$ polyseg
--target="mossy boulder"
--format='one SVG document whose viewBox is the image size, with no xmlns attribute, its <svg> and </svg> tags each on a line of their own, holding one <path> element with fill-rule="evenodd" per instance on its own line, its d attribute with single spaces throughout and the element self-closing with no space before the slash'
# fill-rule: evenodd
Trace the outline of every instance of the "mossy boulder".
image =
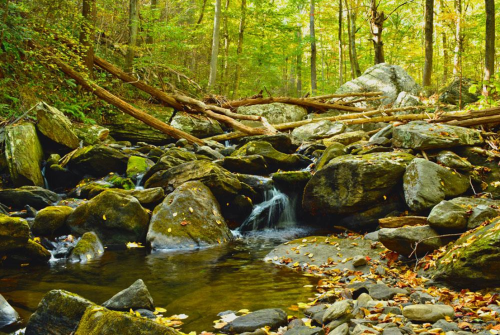
<svg viewBox="0 0 500 335">
<path fill-rule="evenodd" d="M 421 150 L 444 148 L 450 148 L 469 145 L 470 146 L 483 143 L 484 141 L 479 130 L 442 124 L 432 124 L 420 121 L 416 121 L 396 127 L 393 131 L 393 145 L 397 147 Z"/>
<path fill-rule="evenodd" d="M 378 203 L 383 203 L 401 182 L 407 166 L 415 157 L 407 153 L 395 152 L 393 153 L 377 153 L 365 155 L 346 155 L 335 158 L 315 174 L 305 187 L 302 204 L 305 210 L 314 215 L 343 214 L 351 214 L 368 208 Z"/>
<path fill-rule="evenodd" d="M 95 305 L 90 301 L 76 294 L 62 290 L 52 290 L 46 294 L 38 306 L 34 314 L 32 314 L 26 326 L 25 335 L 52 335 L 56 334 L 65 335 L 69 335 L 73 333 L 77 327 L 87 307 Z"/>
<path fill-rule="evenodd" d="M 127 190 L 130 190 L 135 189 L 135 185 L 131 178 L 126 178 L 112 172 L 109 176 L 104 179 L 106 181 L 112 184 L 113 186 Z"/>
<path fill-rule="evenodd" d="M 328 147 L 334 143 L 339 143 L 347 146 L 348 145 L 359 141 L 368 139 L 369 135 L 364 131 L 360 130 L 356 131 L 347 132 L 323 139 L 322 142 L 324 145 Z"/>
<path fill-rule="evenodd" d="M 152 334 L 159 335 L 180 335 L 179 332 L 169 327 L 145 318 L 138 317 L 127 312 L 111 311 L 103 307 L 95 306 L 90 306 L 85 312 L 74 335 L 113 335 L 117 334 L 124 335 L 148 335 Z"/>
<path fill-rule="evenodd" d="M 344 123 L 339 122 L 335 122 L 327 120 L 322 120 L 322 121 L 311 123 L 295 128 L 292 132 L 292 137 L 295 142 L 300 143 L 307 141 L 312 141 L 325 138 L 331 137 L 340 134 L 344 131 L 346 127 Z"/>
<path fill-rule="evenodd" d="M 291 135 L 283 133 L 279 133 L 275 135 L 262 135 L 246 136 L 242 138 L 235 140 L 240 147 L 250 142 L 257 141 L 262 141 L 270 143 L 275 149 L 281 152 L 286 153 L 293 153 L 297 147 L 292 142 Z"/>
<path fill-rule="evenodd" d="M 231 173 L 218 165 L 208 161 L 200 160 L 185 163 L 166 170 L 157 172 L 145 182 L 145 188 L 159 187 L 175 189 L 187 181 L 191 181 L 198 180 L 208 187 L 216 197 L 220 203 L 224 203 L 234 198 L 241 190 L 242 186 L 239 180 Z"/>
<path fill-rule="evenodd" d="M 175 117 L 172 119 L 171 126 L 177 129 L 181 130 L 194 136 L 200 138 L 223 134 L 224 132 L 219 122 L 202 115 L 196 115 L 189 113 L 181 112 L 177 112 Z"/>
<path fill-rule="evenodd" d="M 345 145 L 342 144 L 337 142 L 333 142 L 326 148 L 316 163 L 315 171 L 316 170 L 317 171 L 321 169 L 333 159 L 343 155 L 347 154 Z"/>
<path fill-rule="evenodd" d="M 71 158 L 69 165 L 72 169 L 74 169 L 83 175 L 91 175 L 95 177 L 102 177 L 112 172 L 123 174 L 126 172 L 128 157 L 117 149 L 103 145 L 95 145 L 93 146 L 88 146 L 77 150 Z"/>
<path fill-rule="evenodd" d="M 72 214 L 68 217 L 67 222 L 68 227 L 76 234 L 84 234 L 85 232 L 94 231 L 105 245 L 119 244 L 123 245 L 129 242 L 144 242 L 149 222 L 149 216 L 148 211 L 143 208 L 137 199 L 129 195 L 122 194 L 115 192 L 105 191 L 94 198 L 76 208 Z"/>
<path fill-rule="evenodd" d="M 158 187 L 146 189 L 134 189 L 128 190 L 112 188 L 100 188 L 96 187 L 91 190 L 88 195 L 88 198 L 91 199 L 95 197 L 103 192 L 107 190 L 111 192 L 116 192 L 118 193 L 132 196 L 138 200 L 143 207 L 148 208 L 153 208 L 157 205 L 162 202 L 165 197 L 165 193 L 162 187 Z"/>
<path fill-rule="evenodd" d="M 61 230 L 65 226 L 66 220 L 73 211 L 74 209 L 70 207 L 66 206 L 48 206 L 38 212 L 33 223 L 32 230 L 35 235 L 48 236 L 53 236 L 56 232 Z"/>
<path fill-rule="evenodd" d="M 488 225 L 465 234 L 453 244 L 449 245 L 446 252 L 436 263 L 436 267 L 433 271 L 434 275 L 434 279 L 444 281 L 455 287 L 476 289 L 500 286 L 500 278 L 497 271 L 500 267 L 500 219 L 497 219 Z"/>
<path fill-rule="evenodd" d="M 227 324 L 223 329 L 224 332 L 240 334 L 246 332 L 252 332 L 259 329 L 267 326 L 269 329 L 274 330 L 287 325 L 287 313 L 280 309 L 262 309 L 239 317 Z"/>
<path fill-rule="evenodd" d="M 5 154 L 10 175 L 15 186 L 17 187 L 27 185 L 44 186 L 44 180 L 41 171 L 41 165 L 43 157 L 43 150 L 34 125 L 30 123 L 24 123 L 5 127 Z"/>
<path fill-rule="evenodd" d="M 46 264 L 50 260 L 51 256 L 50 252 L 44 247 L 42 245 L 31 239 L 29 239 L 25 245 L 19 248 L 11 250 L 6 253 L 5 263 L 11 265 L 34 264 Z"/>
<path fill-rule="evenodd" d="M 221 162 L 221 166 L 228 170 L 232 172 L 248 174 L 264 174 L 269 171 L 269 167 L 266 161 L 263 156 L 259 155 L 250 155 L 246 156 L 230 157 L 225 157 Z"/>
<path fill-rule="evenodd" d="M 304 156 L 296 154 L 285 154 L 275 149 L 270 143 L 263 141 L 253 141 L 244 145 L 233 153 L 230 155 L 233 157 L 242 157 L 252 155 L 258 155 L 262 156 L 271 170 L 276 172 L 278 169 L 285 170 L 296 170 L 307 166 L 313 162 L 310 159 Z"/>
<path fill-rule="evenodd" d="M 182 164 L 188 162 L 197 160 L 197 156 L 193 153 L 181 148 L 169 148 L 151 168 L 147 172 L 144 176 L 142 180 L 147 180 L 155 173 L 163 170 L 167 170 L 171 168 Z"/>
<path fill-rule="evenodd" d="M 130 156 L 127 164 L 126 175 L 128 178 L 132 178 L 136 179 L 140 175 L 144 175 L 154 164 L 154 162 L 144 157 L 136 156 Z"/>
<path fill-rule="evenodd" d="M 61 199 L 57 194 L 41 187 L 35 186 L 25 186 L 13 189 L 4 189 L 0 190 L 0 202 L 17 210 L 22 210 L 27 205 L 28 205 L 37 209 L 41 209 L 45 207 L 53 205 Z"/>
<path fill-rule="evenodd" d="M 454 169 L 466 171 L 472 170 L 474 168 L 470 162 L 451 151 L 445 150 L 439 152 L 436 158 L 437 163 L 449 168 Z"/>
<path fill-rule="evenodd" d="M 71 122 L 62 112 L 55 108 L 50 106 L 44 102 L 40 102 L 36 107 L 37 113 L 37 128 L 41 133 L 55 142 L 71 149 L 74 149 L 78 147 L 80 141 L 73 129 Z"/>
<path fill-rule="evenodd" d="M 153 213 L 146 241 L 150 242 L 153 249 L 191 249 L 210 246 L 226 242 L 232 239 L 232 235 L 227 226 L 221 213 L 219 204 L 212 193 L 209 188 L 199 181 L 189 181 L 176 188 L 174 192 L 168 195 L 162 203 L 156 207 Z"/>
<path fill-rule="evenodd" d="M 135 310 L 140 309 L 146 309 L 151 311 L 155 311 L 153 299 L 150 294 L 145 284 L 142 279 L 138 279 L 129 287 L 119 292 L 101 305 L 107 308 L 113 310 L 129 311 L 131 309 Z"/>
<path fill-rule="evenodd" d="M 20 248 L 26 245 L 30 236 L 30 228 L 26 220 L 21 218 L 11 217 L 0 213 L 0 252 L 3 252 L 17 248 Z"/>
<path fill-rule="evenodd" d="M 470 182 L 468 176 L 448 169 L 437 164 L 421 158 L 416 158 L 409 165 L 404 175 L 403 182 L 404 193 L 406 202 L 409 208 L 415 211 L 424 211 L 433 207 L 446 198 L 455 197 L 464 193 L 470 188 Z"/>
<path fill-rule="evenodd" d="M 277 188 L 285 192 L 296 192 L 301 194 L 304 189 L 306 185 L 312 177 L 312 173 L 309 171 L 285 171 L 283 172 L 278 172 L 271 175 L 272 179 Z"/>
<path fill-rule="evenodd" d="M 104 252 L 104 248 L 102 244 L 97 235 L 93 232 L 85 232 L 71 252 L 69 259 L 73 262 L 84 262 L 100 257 Z"/>
<path fill-rule="evenodd" d="M 299 121 L 303 119 L 307 116 L 307 109 L 303 107 L 295 105 L 280 103 L 273 103 L 269 104 L 258 105 L 238 107 L 238 114 L 249 115 L 253 115 L 262 116 L 266 118 L 269 123 L 274 124 L 285 123 L 290 122 Z M 250 122 L 244 122 L 253 125 L 257 125 L 258 124 Z M 258 125 L 262 125 L 259 122 Z"/>
<path fill-rule="evenodd" d="M 73 124 L 74 130 L 80 141 L 86 146 L 98 144 L 105 141 L 109 139 L 109 135 L 110 131 L 109 129 L 98 125 L 91 125 L 81 123 L 83 124 Z"/>
</svg>

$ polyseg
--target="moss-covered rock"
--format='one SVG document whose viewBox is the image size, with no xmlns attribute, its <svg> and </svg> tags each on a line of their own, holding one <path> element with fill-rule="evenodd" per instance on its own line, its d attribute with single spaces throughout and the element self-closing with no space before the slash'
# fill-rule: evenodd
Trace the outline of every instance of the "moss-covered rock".
<svg viewBox="0 0 500 335">
<path fill-rule="evenodd" d="M 101 305 L 107 308 L 113 310 L 129 311 L 131 309 L 135 310 L 140 309 L 146 309 L 151 311 L 155 311 L 153 299 L 146 286 L 142 279 L 138 279 L 129 287 L 119 292 Z"/>
<path fill-rule="evenodd" d="M 13 182 L 16 187 L 27 185 L 44 186 L 44 180 L 40 169 L 43 156 L 43 151 L 34 125 L 30 123 L 23 123 L 17 125 L 7 126 L 5 132 L 5 153 L 10 174 Z"/>
<path fill-rule="evenodd" d="M 74 169 L 83 175 L 91 175 L 95 177 L 102 177 L 112 172 L 120 174 L 124 174 L 127 167 L 128 157 L 116 149 L 102 145 L 96 145 L 92 146 L 88 146 L 77 150 L 70 160 L 69 165 L 72 169 Z"/>
<path fill-rule="evenodd" d="M 100 188 L 96 187 L 89 192 L 88 197 L 90 200 L 106 190 L 132 196 L 138 200 L 143 207 L 152 209 L 157 205 L 162 202 L 165 197 L 165 193 L 162 187 L 158 187 L 146 189 L 134 189 L 128 190 L 112 188 Z"/>
<path fill-rule="evenodd" d="M 73 208 L 66 206 L 49 206 L 39 211 L 36 216 L 32 228 L 32 230 L 35 235 L 48 236 L 52 236 L 56 232 L 63 228 L 69 215 L 73 212 Z"/>
<path fill-rule="evenodd" d="M 312 177 L 312 173 L 309 171 L 287 171 L 285 172 L 279 172 L 272 174 L 272 179 L 275 184 L 277 188 L 285 192 L 298 192 L 300 195 L 308 182 Z"/>
<path fill-rule="evenodd" d="M 189 181 L 176 188 L 174 192 L 168 195 L 162 203 L 155 208 L 147 236 L 148 243 L 149 241 L 153 249 L 191 249 L 209 246 L 226 242 L 232 239 L 232 235 L 228 228 L 220 211 L 219 204 L 208 187 L 199 181 Z"/>
<path fill-rule="evenodd" d="M 67 219 L 67 224 L 74 233 L 83 234 L 90 231 L 94 231 L 105 245 L 118 244 L 125 244 L 128 242 L 144 242 L 149 222 L 149 216 L 148 211 L 143 208 L 137 199 L 129 195 L 122 194 L 115 192 L 106 191 L 78 207 Z"/>
<path fill-rule="evenodd" d="M 208 161 L 193 161 L 179 165 L 167 170 L 159 171 L 146 181 L 145 188 L 157 187 L 161 187 L 174 189 L 186 182 L 196 180 L 200 181 L 209 188 L 216 197 L 220 203 L 225 203 L 229 200 L 231 200 L 239 193 L 242 188 L 240 181 L 231 173 L 218 165 Z"/>
<path fill-rule="evenodd" d="M 224 132 L 219 123 L 219 122 L 202 115 L 196 115 L 189 113 L 182 112 L 178 112 L 174 118 L 172 119 L 171 126 L 199 138 L 209 137 L 211 136 L 223 134 Z"/>
<path fill-rule="evenodd" d="M 41 187 L 35 186 L 23 186 L 23 187 L 12 189 L 4 189 L 0 190 L 0 202 L 17 210 L 22 210 L 27 205 L 28 205 L 37 209 L 41 209 L 45 207 L 53 205 L 61 199 L 57 194 Z"/>
<path fill-rule="evenodd" d="M 121 176 L 117 174 L 112 173 L 104 180 L 106 181 L 112 184 L 113 184 L 113 186 L 127 190 L 130 190 L 135 189 L 135 185 L 131 178 L 126 178 Z"/>
<path fill-rule="evenodd" d="M 26 220 L 21 218 L 10 217 L 6 215 L 0 214 L 0 252 L 4 252 L 13 249 L 22 247 L 26 245 L 30 236 L 30 228 Z"/>
<path fill-rule="evenodd" d="M 144 175 L 154 164 L 154 162 L 144 157 L 136 156 L 130 156 L 127 165 L 126 176 L 129 178 L 136 178 L 140 175 Z"/>
<path fill-rule="evenodd" d="M 193 153 L 181 148 L 169 148 L 151 168 L 147 172 L 144 176 L 142 180 L 147 180 L 154 174 L 159 171 L 166 170 L 184 163 L 197 160 L 197 156 Z"/>
<path fill-rule="evenodd" d="M 275 135 L 262 135 L 246 136 L 236 140 L 238 144 L 238 146 L 242 146 L 250 142 L 257 141 L 262 141 L 270 143 L 275 149 L 281 152 L 286 153 L 292 153 L 296 150 L 297 146 L 292 143 L 291 136 L 288 134 L 283 133 L 279 133 Z"/>
<path fill-rule="evenodd" d="M 452 151 L 442 150 L 444 151 L 439 152 L 436 158 L 437 163 L 450 168 L 460 170 L 468 171 L 474 168 L 473 167 L 472 164 Z"/>
<path fill-rule="evenodd" d="M 6 254 L 6 258 L 4 263 L 14 265 L 31 264 L 29 265 L 38 264 L 46 264 L 50 260 L 51 256 L 50 252 L 44 247 L 42 245 L 31 239 L 29 239 L 25 245 L 20 248 L 10 250 Z"/>
<path fill-rule="evenodd" d="M 480 131 L 473 129 L 442 124 L 432 124 L 420 121 L 416 121 L 396 127 L 393 131 L 393 144 L 397 147 L 421 150 L 444 148 L 450 148 L 460 146 L 481 144 L 483 141 Z"/>
<path fill-rule="evenodd" d="M 339 143 L 344 145 L 348 145 L 362 140 L 368 139 L 368 135 L 365 131 L 359 130 L 357 131 L 347 132 L 324 139 L 322 141 L 323 144 L 328 147 L 334 143 Z"/>
<path fill-rule="evenodd" d="M 346 155 L 335 158 L 313 176 L 306 186 L 303 198 L 303 208 L 314 215 L 337 214 L 347 214 L 354 213 L 385 201 L 401 182 L 407 165 L 415 158 L 410 154 L 393 152 L 395 153 L 378 153 L 366 155 Z"/>
<path fill-rule="evenodd" d="M 76 294 L 61 290 L 52 290 L 46 294 L 38 306 L 36 311 L 31 316 L 26 327 L 25 335 L 55 335 L 53 334 L 69 335 L 73 333 L 77 327 L 87 307 L 95 305 L 90 301 Z"/>
<path fill-rule="evenodd" d="M 97 235 L 93 232 L 86 232 L 77 243 L 71 252 L 69 259 L 73 262 L 84 262 L 100 257 L 104 252 L 104 248 L 102 244 Z"/>
<path fill-rule="evenodd" d="M 292 136 L 293 140 L 297 143 L 301 143 L 307 141 L 312 141 L 325 138 L 331 137 L 342 133 L 345 129 L 345 124 L 340 122 L 335 122 L 327 120 L 317 122 L 308 124 L 295 128 L 292 132 Z"/>
<path fill-rule="evenodd" d="M 109 135 L 110 131 L 108 128 L 102 127 L 98 125 L 80 124 L 73 124 L 75 132 L 79 139 L 83 144 L 87 146 L 92 145 L 99 144 L 109 139 L 108 135 Z"/>
<path fill-rule="evenodd" d="M 286 154 L 276 150 L 270 143 L 263 141 L 253 141 L 244 145 L 233 153 L 231 157 L 242 157 L 252 155 L 258 155 L 262 156 L 271 170 L 276 172 L 278 169 L 285 170 L 293 170 L 305 167 L 312 163 L 310 159 L 304 156 L 296 154 Z"/>
<path fill-rule="evenodd" d="M 315 171 L 316 170 L 317 171 L 321 169 L 333 159 L 335 158 L 346 154 L 346 149 L 345 145 L 342 144 L 337 142 L 333 142 L 325 149 L 321 156 L 316 163 Z"/>
<path fill-rule="evenodd" d="M 387 248 L 405 256 L 410 256 L 413 252 L 413 256 L 415 256 L 414 247 L 418 242 L 418 246 L 416 250 L 416 255 L 421 256 L 427 253 L 435 250 L 446 244 L 447 240 L 442 239 L 438 233 L 429 226 L 404 226 L 406 227 L 394 228 L 383 228 L 379 230 L 379 241 Z"/>
<path fill-rule="evenodd" d="M 111 311 L 103 307 L 91 306 L 85 312 L 74 335 L 113 335 L 117 334 L 124 335 L 148 335 L 152 334 L 159 335 L 179 335 L 180 333 L 169 327 L 145 318 L 141 318 L 126 312 Z"/>
<path fill-rule="evenodd" d="M 248 174 L 263 174 L 268 173 L 269 169 L 265 159 L 260 155 L 247 155 L 249 156 L 226 157 L 221 161 L 221 165 L 226 169 L 232 172 Z"/>
<path fill-rule="evenodd" d="M 500 219 L 496 219 L 490 224 L 465 234 L 453 244 L 449 245 L 445 254 L 437 261 L 435 270 L 433 270 L 435 279 L 444 281 L 456 287 L 477 289 L 489 287 L 498 287 L 500 284 L 500 278 L 497 271 L 500 267 Z"/>
<path fill-rule="evenodd" d="M 44 102 L 40 102 L 36 107 L 37 113 L 37 128 L 41 133 L 55 142 L 71 149 L 74 149 L 78 147 L 80 142 L 76 134 L 73 129 L 71 122 L 62 112 L 55 108 L 50 106 Z"/>
</svg>

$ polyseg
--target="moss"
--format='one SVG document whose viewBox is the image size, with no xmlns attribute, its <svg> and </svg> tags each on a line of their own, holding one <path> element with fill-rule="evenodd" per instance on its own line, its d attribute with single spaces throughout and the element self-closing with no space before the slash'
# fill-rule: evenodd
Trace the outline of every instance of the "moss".
<svg viewBox="0 0 500 335">
<path fill-rule="evenodd" d="M 130 178 L 136 177 L 137 175 L 146 173 L 150 166 L 148 163 L 147 159 L 142 157 L 136 156 L 131 156 L 128 161 L 126 173 L 127 177 Z"/>
<path fill-rule="evenodd" d="M 10 217 L 6 215 L 0 214 L 0 251 L 4 251 L 17 248 L 23 247 L 27 242 L 29 238 L 30 233 L 30 229 L 27 221 L 21 218 Z"/>
<path fill-rule="evenodd" d="M 99 239 L 95 233 L 91 232 L 86 232 L 78 242 L 74 249 L 72 250 L 71 254 L 70 259 L 77 261 L 83 261 L 89 258 L 94 258 L 100 255 L 105 251 Z"/>
<path fill-rule="evenodd" d="M 108 182 L 112 183 L 114 186 L 122 188 L 126 190 L 130 190 L 135 188 L 135 185 L 133 181 L 129 178 L 124 178 L 116 174 L 112 174 L 110 178 L 109 177 Z"/>
</svg>

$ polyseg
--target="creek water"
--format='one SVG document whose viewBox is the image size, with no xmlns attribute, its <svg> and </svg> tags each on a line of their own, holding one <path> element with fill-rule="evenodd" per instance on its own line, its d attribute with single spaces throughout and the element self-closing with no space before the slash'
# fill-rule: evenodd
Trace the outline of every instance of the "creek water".
<svg viewBox="0 0 500 335">
<path fill-rule="evenodd" d="M 28 267 L 13 269 L 3 269 L 0 273 L 0 292 L 22 316 L 24 324 L 45 294 L 52 289 L 64 289 L 78 294 L 96 303 L 102 303 L 121 290 L 126 288 L 138 279 L 143 279 L 152 295 L 156 306 L 166 308 L 168 315 L 183 313 L 189 315 L 181 329 L 186 332 L 193 331 L 212 330 L 213 321 L 218 319 L 217 313 L 228 310 L 237 311 L 241 309 L 284 308 L 290 315 L 294 313 L 286 308 L 298 302 L 305 302 L 314 295 L 314 288 L 306 285 L 315 285 L 318 279 L 261 261 L 265 255 L 277 245 L 286 241 L 312 233 L 304 230 L 291 228 L 283 231 L 272 230 L 246 233 L 244 237 L 228 244 L 189 252 L 161 252 L 149 253 L 144 249 L 135 249 L 116 251 L 106 251 L 102 257 L 83 264 L 60 261 L 45 267 Z"/>
</svg>

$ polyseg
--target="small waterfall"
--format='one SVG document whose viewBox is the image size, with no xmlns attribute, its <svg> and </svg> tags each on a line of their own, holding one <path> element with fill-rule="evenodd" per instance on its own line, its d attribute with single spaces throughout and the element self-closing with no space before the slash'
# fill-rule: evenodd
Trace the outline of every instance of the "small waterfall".
<svg viewBox="0 0 500 335">
<path fill-rule="evenodd" d="M 137 174 L 136 179 L 135 189 L 142 190 L 144 189 L 144 187 L 140 185 L 143 183 L 143 179 L 145 175 L 145 173 L 139 173 L 141 174 Z"/>
<path fill-rule="evenodd" d="M 264 201 L 254 206 L 251 213 L 238 230 L 241 231 L 247 231 L 267 229 L 281 229 L 294 227 L 296 223 L 295 206 L 295 199 L 291 200 L 288 196 L 274 187 L 264 192 Z"/>
</svg>

